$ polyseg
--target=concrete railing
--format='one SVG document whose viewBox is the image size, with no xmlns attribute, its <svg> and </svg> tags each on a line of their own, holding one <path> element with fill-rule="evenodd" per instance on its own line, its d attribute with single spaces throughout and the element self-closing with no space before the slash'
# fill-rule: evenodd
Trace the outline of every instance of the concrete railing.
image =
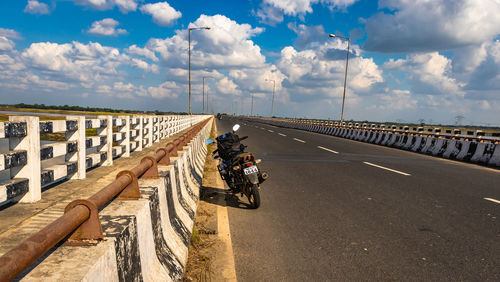
<svg viewBox="0 0 500 282">
<path fill-rule="evenodd" d="M 0 139 L 7 139 L 8 150 L 0 153 L 0 171 L 7 171 L 9 178 L 0 182 L 0 205 L 12 202 L 35 202 L 40 200 L 42 187 L 46 186 L 65 179 L 84 179 L 87 170 L 100 166 L 108 166 L 113 164 L 113 159 L 121 157 L 128 157 L 132 151 L 140 151 L 154 143 L 173 135 L 207 118 L 209 116 L 193 116 L 172 115 L 168 116 L 97 116 L 97 118 L 87 118 L 83 116 L 66 116 L 64 120 L 40 121 L 38 117 L 32 116 L 10 116 L 8 122 L 0 122 Z M 40 141 L 42 134 L 64 133 L 63 141 L 42 145 Z"/>
<path fill-rule="evenodd" d="M 277 126 L 304 130 L 370 143 L 402 149 L 411 151 L 445 158 L 482 164 L 491 166 L 500 167 L 500 132 L 490 132 L 486 133 L 480 130 L 474 130 L 430 128 L 416 127 L 376 124 L 343 123 L 342 125 L 338 122 L 324 122 L 301 120 L 292 120 L 257 118 L 245 118 L 249 120 Z"/>
<path fill-rule="evenodd" d="M 213 119 L 206 119 L 205 115 L 204 121 L 184 132 L 173 141 L 159 147 L 153 156 L 144 157 L 136 167 L 118 173 L 115 180 L 86 200 L 76 200 L 68 204 L 60 217 L 0 257 L 0 280 L 20 279 L 25 280 L 70 281 L 181 281 L 187 262 L 189 244 L 203 176 L 203 169 L 207 151 L 205 140 L 210 135 Z"/>
</svg>

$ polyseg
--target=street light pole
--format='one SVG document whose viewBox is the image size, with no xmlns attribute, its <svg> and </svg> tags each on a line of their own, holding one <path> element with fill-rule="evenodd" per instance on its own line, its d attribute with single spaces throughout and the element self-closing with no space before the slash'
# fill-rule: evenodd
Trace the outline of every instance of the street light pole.
<svg viewBox="0 0 500 282">
<path fill-rule="evenodd" d="M 191 46 L 190 34 L 191 30 L 205 29 L 209 31 L 210 27 L 197 27 L 195 28 L 188 28 L 188 72 L 189 90 L 189 115 L 191 115 L 192 114 L 191 109 Z"/>
<path fill-rule="evenodd" d="M 210 76 L 203 76 L 203 113 L 205 113 L 205 79 L 208 78 L 213 78 Z M 208 91 L 207 94 L 207 105 L 206 109 L 208 113 L 209 110 L 208 109 Z"/>
<path fill-rule="evenodd" d="M 265 79 L 265 81 L 268 81 L 273 82 L 273 91 L 272 102 L 272 106 L 271 119 L 274 115 L 274 105 L 275 89 L 275 80 Z"/>
<path fill-rule="evenodd" d="M 250 116 L 253 116 L 253 94 L 250 93 L 251 97 L 251 112 Z"/>
<path fill-rule="evenodd" d="M 346 86 L 347 77 L 348 69 L 349 51 L 350 47 L 350 39 L 351 38 L 342 36 L 331 34 L 329 34 L 329 37 L 336 37 L 341 38 L 348 41 L 347 53 L 346 58 L 345 79 L 344 80 L 343 99 L 342 104 L 341 121 L 341 125 L 343 123 L 344 105 L 345 102 Z"/>
</svg>

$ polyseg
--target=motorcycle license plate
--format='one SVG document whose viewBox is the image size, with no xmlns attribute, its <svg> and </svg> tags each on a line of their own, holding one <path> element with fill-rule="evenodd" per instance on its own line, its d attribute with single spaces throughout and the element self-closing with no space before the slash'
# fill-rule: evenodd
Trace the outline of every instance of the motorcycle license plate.
<svg viewBox="0 0 500 282">
<path fill-rule="evenodd" d="M 252 167 L 245 168 L 244 171 L 245 175 L 248 175 L 253 173 L 257 173 L 258 171 L 258 170 L 257 166 L 250 166 Z"/>
</svg>

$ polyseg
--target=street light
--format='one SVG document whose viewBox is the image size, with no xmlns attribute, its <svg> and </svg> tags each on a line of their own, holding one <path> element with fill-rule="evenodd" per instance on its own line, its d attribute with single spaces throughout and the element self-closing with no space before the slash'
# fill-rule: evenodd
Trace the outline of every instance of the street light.
<svg viewBox="0 0 500 282">
<path fill-rule="evenodd" d="M 265 79 L 265 81 L 268 81 L 273 82 L 273 91 L 272 102 L 272 106 L 271 119 L 274 115 L 274 104 L 275 88 L 275 80 Z"/>
<path fill-rule="evenodd" d="M 189 71 L 188 69 L 189 77 L 189 115 L 193 114 L 192 113 L 191 110 L 191 51 L 190 44 L 191 46 L 190 39 L 190 34 L 191 30 L 195 30 L 204 29 L 208 30 L 211 28 L 209 27 L 195 27 L 193 28 L 188 28 L 188 45 L 189 43 L 188 50 L 188 57 L 189 57 L 188 61 L 188 65 Z"/>
<path fill-rule="evenodd" d="M 351 38 L 342 36 L 331 34 L 328 36 L 332 38 L 337 37 L 348 41 L 348 43 L 346 59 L 345 78 L 344 82 L 343 99 L 342 104 L 341 121 L 341 125 L 343 121 L 344 108 L 345 98 L 346 88 L 346 84 L 348 68 L 349 53 L 350 45 L 350 39 Z"/>
<path fill-rule="evenodd" d="M 210 76 L 203 76 L 203 113 L 205 113 L 205 79 L 208 78 L 214 78 Z M 206 108 L 208 112 L 208 91 L 207 93 L 207 106 Z"/>
</svg>

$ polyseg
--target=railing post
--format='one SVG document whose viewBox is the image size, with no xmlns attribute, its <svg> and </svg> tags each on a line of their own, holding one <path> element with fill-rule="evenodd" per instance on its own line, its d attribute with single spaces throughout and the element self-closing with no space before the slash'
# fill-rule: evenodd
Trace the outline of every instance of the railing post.
<svg viewBox="0 0 500 282">
<path fill-rule="evenodd" d="M 143 116 L 136 116 L 137 119 L 139 119 L 135 128 L 137 130 L 136 133 L 137 133 L 136 140 L 138 143 L 136 151 L 142 151 L 143 147 Z"/>
<path fill-rule="evenodd" d="M 106 144 L 101 147 L 100 152 L 106 152 L 107 156 L 106 160 L 102 163 L 102 166 L 111 166 L 113 163 L 113 130 L 112 132 L 113 125 L 112 120 L 113 122 L 112 116 L 98 116 L 98 119 L 102 120 L 106 120 L 106 125 L 105 127 L 101 127 L 97 129 L 97 135 L 100 136 L 106 136 Z"/>
<path fill-rule="evenodd" d="M 130 116 L 125 116 L 125 125 L 124 125 L 120 128 L 120 132 L 125 133 L 125 138 L 122 142 L 122 145 L 124 142 L 125 147 L 125 151 L 123 155 L 125 157 L 129 157 L 130 155 L 130 139 L 131 141 L 130 134 Z"/>
<path fill-rule="evenodd" d="M 73 131 L 66 131 L 66 141 L 77 141 L 77 152 L 67 154 L 65 158 L 66 162 L 77 162 L 77 172 L 72 175 L 70 179 L 82 179 L 86 178 L 86 137 L 85 116 L 67 116 L 65 120 L 76 120 L 77 124 L 77 129 Z"/>
<path fill-rule="evenodd" d="M 147 127 L 148 131 L 146 137 L 146 138 L 148 141 L 148 147 L 152 145 L 153 143 L 153 117 L 151 116 L 147 116 L 146 118 L 148 121 Z"/>
<path fill-rule="evenodd" d="M 40 147 L 40 131 L 39 118 L 32 116 L 9 116 L 9 121 L 18 122 L 26 122 L 27 126 L 26 137 L 9 137 L 9 150 L 26 150 L 27 154 L 27 161 L 26 165 L 19 167 L 14 167 L 10 169 L 10 178 L 27 178 L 29 182 L 28 186 L 29 188 L 28 192 L 20 199 L 20 202 L 35 202 L 41 200 L 41 170 Z"/>
</svg>

